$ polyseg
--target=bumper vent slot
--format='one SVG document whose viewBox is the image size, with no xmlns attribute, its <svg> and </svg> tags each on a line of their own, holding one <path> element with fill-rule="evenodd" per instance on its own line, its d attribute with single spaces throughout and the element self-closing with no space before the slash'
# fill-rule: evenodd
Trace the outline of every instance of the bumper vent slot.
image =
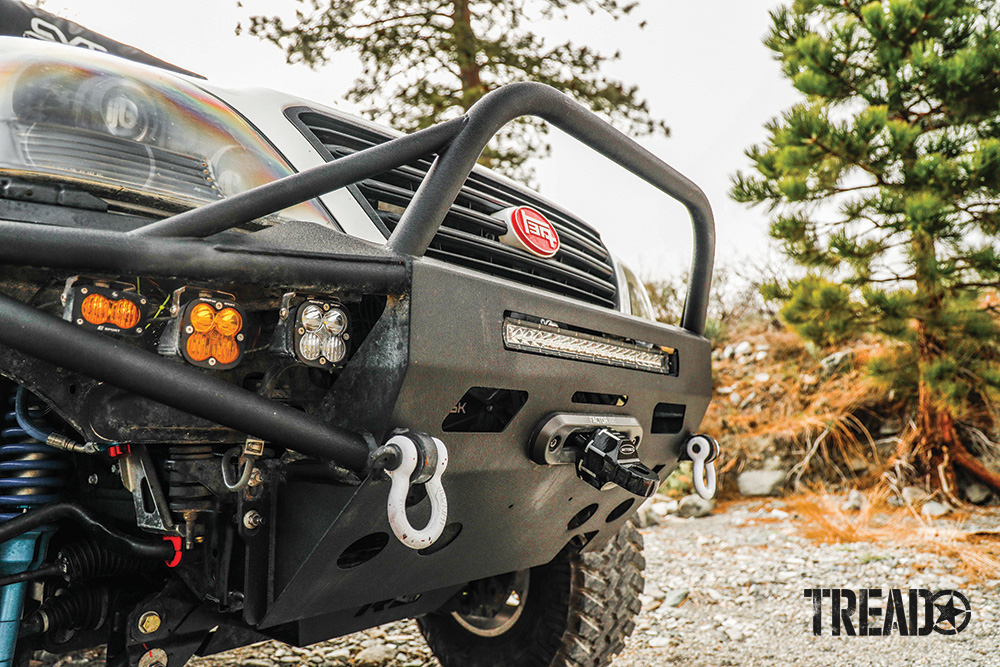
<svg viewBox="0 0 1000 667">
<path fill-rule="evenodd" d="M 486 174 L 474 172 L 468 179 L 426 253 L 437 259 L 604 307 L 616 308 L 617 292 L 613 263 L 597 231 L 564 210 L 521 188 Z M 431 155 L 352 186 L 373 217 L 391 233 L 433 163 L 435 155 Z M 491 215 L 510 206 L 528 206 L 539 211 L 556 227 L 561 243 L 560 251 L 552 259 L 546 260 L 500 243 L 497 238 L 506 232 L 505 224 Z M 301 129 L 325 150 L 327 159 L 334 159 L 383 143 L 393 137 L 374 130 L 315 112 L 305 110 L 296 117 Z"/>
<path fill-rule="evenodd" d="M 628 400 L 628 396 L 623 394 L 616 394 L 578 391 L 573 394 L 572 399 L 572 403 L 610 406 L 621 407 L 626 405 Z"/>
<path fill-rule="evenodd" d="M 446 432 L 491 433 L 501 433 L 528 400 L 528 392 L 522 391 L 483 387 L 471 387 L 451 410 L 442 423 L 442 430 Z"/>
<path fill-rule="evenodd" d="M 680 433 L 683 429 L 686 407 L 681 404 L 660 403 L 655 406 L 652 419 L 651 432 L 655 434 L 675 434 Z"/>
</svg>

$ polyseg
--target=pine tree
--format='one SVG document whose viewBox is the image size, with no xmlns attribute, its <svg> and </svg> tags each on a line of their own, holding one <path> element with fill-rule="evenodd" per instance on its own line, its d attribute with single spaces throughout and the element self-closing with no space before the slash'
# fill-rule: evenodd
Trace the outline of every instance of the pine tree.
<svg viewBox="0 0 1000 667">
<path fill-rule="evenodd" d="M 979 0 L 797 0 L 772 12 L 772 27 L 764 40 L 803 99 L 767 125 L 767 140 L 746 152 L 754 168 L 734 176 L 732 195 L 737 201 L 768 206 L 771 233 L 790 257 L 814 273 L 788 287 L 783 315 L 802 335 L 825 344 L 870 331 L 895 341 L 891 353 L 873 362 L 871 370 L 910 394 L 916 409 L 916 431 L 901 447 L 896 459 L 912 464 L 928 483 L 952 494 L 955 466 L 994 488 L 1000 488 L 1000 475 L 982 465 L 963 445 L 958 420 L 974 412 L 988 412 L 1000 395 L 1000 368 L 997 351 L 998 327 L 984 295 L 1000 284 L 1000 22 L 995 3 Z"/>
<path fill-rule="evenodd" d="M 325 65 L 336 52 L 349 51 L 358 55 L 364 70 L 347 94 L 348 100 L 369 105 L 364 114 L 405 131 L 418 130 L 465 111 L 492 89 L 507 83 L 529 80 L 555 86 L 633 134 L 669 133 L 665 124 L 652 116 L 637 87 L 601 75 L 602 66 L 619 58 L 619 54 L 605 55 L 589 47 L 568 42 L 552 45 L 532 29 L 541 22 L 565 16 L 574 6 L 618 20 L 630 14 L 638 3 L 626 0 L 299 0 L 293 25 L 275 16 L 252 16 L 247 26 L 236 27 L 281 47 L 290 63 L 301 62 L 315 68 Z M 545 124 L 526 118 L 505 129 L 484 154 L 482 163 L 526 181 L 532 173 L 526 162 L 549 153 Z"/>
</svg>

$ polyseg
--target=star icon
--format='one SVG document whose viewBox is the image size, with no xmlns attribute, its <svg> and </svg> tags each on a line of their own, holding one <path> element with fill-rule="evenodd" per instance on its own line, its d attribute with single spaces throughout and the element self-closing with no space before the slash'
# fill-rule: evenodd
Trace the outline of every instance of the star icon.
<svg viewBox="0 0 1000 667">
<path fill-rule="evenodd" d="M 953 635 L 963 631 L 971 619 L 971 610 L 967 597 L 956 591 L 943 590 L 933 596 L 932 601 L 938 612 L 934 626 L 934 630 L 941 634 Z M 948 602 L 943 604 L 935 602 L 940 598 L 948 598 Z M 961 604 L 958 607 L 955 603 L 957 598 Z"/>
</svg>

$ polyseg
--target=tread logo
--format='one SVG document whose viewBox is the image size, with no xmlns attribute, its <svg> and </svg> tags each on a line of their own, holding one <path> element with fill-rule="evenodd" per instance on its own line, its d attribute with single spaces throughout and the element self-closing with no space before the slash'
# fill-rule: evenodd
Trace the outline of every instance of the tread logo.
<svg viewBox="0 0 1000 667">
<path fill-rule="evenodd" d="M 887 636 L 897 633 L 901 636 L 925 636 L 935 632 L 944 635 L 955 635 L 965 630 L 971 621 L 972 613 L 969 601 L 960 591 L 942 590 L 935 593 L 925 589 L 889 589 L 884 593 L 882 589 L 805 589 L 804 596 L 811 599 L 813 607 L 812 630 L 814 635 L 823 635 L 825 618 L 829 618 L 831 636 Z M 827 610 L 823 600 L 830 600 Z"/>
<path fill-rule="evenodd" d="M 504 244 L 523 249 L 542 258 L 551 258 L 557 253 L 560 247 L 560 241 L 555 227 L 540 212 L 528 207 L 521 206 L 508 208 L 498 212 L 494 216 L 505 220 L 507 227 L 507 232 L 498 239 Z"/>
</svg>

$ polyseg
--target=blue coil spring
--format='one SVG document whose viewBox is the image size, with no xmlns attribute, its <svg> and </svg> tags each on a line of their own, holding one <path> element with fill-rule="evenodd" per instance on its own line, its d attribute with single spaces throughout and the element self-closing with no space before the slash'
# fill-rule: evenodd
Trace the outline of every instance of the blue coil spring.
<svg viewBox="0 0 1000 667">
<path fill-rule="evenodd" d="M 67 481 L 67 471 L 69 464 L 60 451 L 39 442 L 31 437 L 18 425 L 14 409 L 16 398 L 13 392 L 8 401 L 10 408 L 4 416 L 4 427 L 0 433 L 0 521 L 5 521 L 18 515 L 28 509 L 60 500 Z M 33 417 L 39 416 L 40 412 L 33 409 L 28 412 Z"/>
</svg>

